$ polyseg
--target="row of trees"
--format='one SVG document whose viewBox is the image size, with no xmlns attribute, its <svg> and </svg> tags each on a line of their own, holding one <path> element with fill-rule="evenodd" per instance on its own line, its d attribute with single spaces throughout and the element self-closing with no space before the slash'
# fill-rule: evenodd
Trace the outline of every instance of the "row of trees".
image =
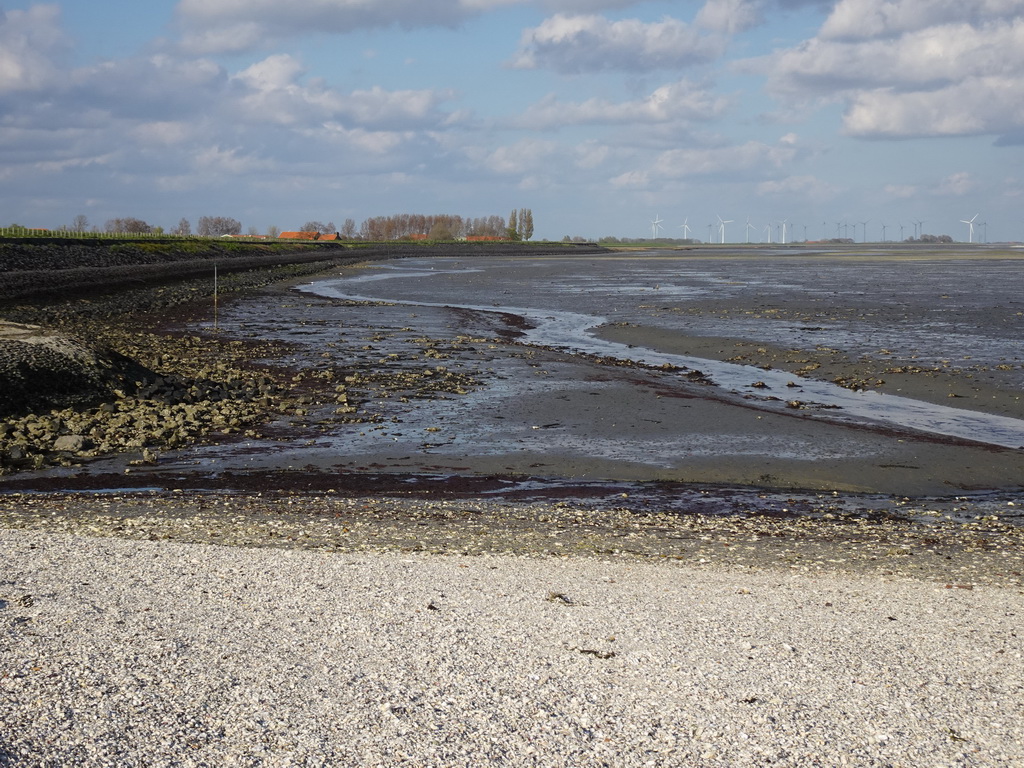
<svg viewBox="0 0 1024 768">
<path fill-rule="evenodd" d="M 509 239 L 526 241 L 531 239 L 533 235 L 533 218 L 532 209 L 526 208 L 519 210 L 513 209 L 509 218 L 507 233 Z"/>
<path fill-rule="evenodd" d="M 141 219 L 134 217 L 111 218 L 105 222 L 102 232 L 109 234 L 165 234 L 164 228 L 152 225 Z M 237 235 L 241 233 L 242 224 L 234 218 L 205 216 L 198 219 L 196 235 L 206 237 L 216 237 L 226 235 Z M 96 234 L 102 231 L 96 226 L 90 226 L 88 218 L 80 213 L 73 220 L 70 226 L 62 226 L 57 231 L 80 233 L 91 232 Z M 192 227 L 188 219 L 182 217 L 176 227 L 172 228 L 167 234 L 187 236 L 192 235 Z"/>
<path fill-rule="evenodd" d="M 531 208 L 513 209 L 508 220 L 498 215 L 483 217 L 465 217 L 443 214 L 439 215 L 401 214 L 368 218 L 358 227 L 353 219 L 347 217 L 339 230 L 332 221 L 324 222 L 311 220 L 304 223 L 299 231 L 325 234 L 339 232 L 344 239 L 393 240 L 404 238 L 423 237 L 435 240 L 451 240 L 474 236 L 529 240 L 533 235 L 533 216 Z M 105 222 L 102 230 L 90 224 L 87 216 L 77 215 L 70 226 L 60 227 L 59 231 L 117 234 L 166 234 L 164 229 L 134 217 L 113 218 Z M 203 216 L 198 219 L 194 234 L 201 237 L 216 237 L 242 234 L 242 224 L 236 219 L 219 216 Z M 167 234 L 182 236 L 192 236 L 193 230 L 190 220 L 183 218 Z M 277 238 L 281 230 L 276 226 L 269 226 L 265 234 L 250 226 L 247 235 Z"/>
<path fill-rule="evenodd" d="M 240 235 L 242 227 L 241 223 L 234 218 L 217 216 L 218 217 L 205 216 L 198 218 L 196 234 L 202 237 L 218 237 L 226 235 Z M 164 234 L 163 228 L 152 226 L 142 220 L 134 218 L 110 219 L 105 223 L 105 232 L 114 233 Z M 176 227 L 171 230 L 170 234 L 182 236 L 188 236 L 192 234 L 192 228 L 188 219 L 182 217 Z"/>
<path fill-rule="evenodd" d="M 475 218 L 444 214 L 438 215 L 406 214 L 372 217 L 363 222 L 359 230 L 360 237 L 369 240 L 391 240 L 413 237 L 424 237 L 435 240 L 450 240 L 472 236 L 495 237 L 506 237 L 508 233 L 508 225 L 503 217 L 496 215 Z"/>
</svg>

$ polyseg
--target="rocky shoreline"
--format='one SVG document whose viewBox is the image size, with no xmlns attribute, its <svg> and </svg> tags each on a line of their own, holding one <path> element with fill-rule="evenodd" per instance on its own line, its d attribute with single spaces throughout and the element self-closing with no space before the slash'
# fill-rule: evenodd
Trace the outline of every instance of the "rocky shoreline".
<svg viewBox="0 0 1024 768">
<path fill-rule="evenodd" d="M 281 356 L 281 344 L 221 340 L 216 334 L 186 335 L 163 330 L 171 321 L 189 316 L 209 317 L 215 294 L 225 301 L 236 295 L 320 274 L 339 265 L 416 256 L 461 254 L 471 258 L 484 252 L 476 246 L 393 245 L 355 248 L 336 247 L 255 257 L 244 250 L 214 281 L 213 265 L 221 251 L 215 248 L 200 261 L 184 258 L 153 264 L 110 265 L 122 255 L 116 243 L 106 248 L 108 259 L 94 253 L 92 266 L 69 268 L 81 246 L 62 247 L 41 262 L 67 267 L 20 272 L 3 271 L 22 264 L 0 256 L 0 300 L 0 314 L 0 475 L 50 466 L 68 466 L 104 455 L 129 451 L 140 453 L 137 463 L 152 463 L 160 451 L 178 448 L 216 433 L 221 438 L 282 417 L 304 417 L 313 403 L 334 402 L 339 416 L 356 412 L 348 397 L 343 360 L 330 370 L 298 371 L 256 362 Z M 431 388 L 460 388 L 457 375 L 438 370 L 431 376 Z M 520 244 L 502 247 L 535 253 L 566 252 L 562 246 Z M 82 297 L 78 289 L 102 280 L 107 291 Z M 32 296 L 19 296 L 25 284 L 32 285 Z M 90 270 L 91 277 L 82 282 L 81 269 Z M 130 288 L 120 280 L 129 274 Z M 49 247 L 34 245 L 44 254 Z M 573 254 L 587 249 L 573 246 Z"/>
<path fill-rule="evenodd" d="M 182 446 L 216 430 L 227 434 L 298 406 L 298 395 L 289 397 L 282 379 L 245 366 L 245 362 L 267 351 L 256 346 L 247 350 L 211 339 L 163 334 L 152 328 L 160 312 L 177 306 L 179 312 L 213 288 L 204 281 L 115 293 L 103 300 L 13 307 L 5 316 L 41 324 L 6 323 L 8 338 L 0 338 L 0 371 L 6 382 L 0 402 L 0 473 L 70 463 L 124 450 L 151 451 Z M 228 277 L 219 288 L 227 295 L 291 276 L 323 271 L 331 265 L 322 261 L 307 265 L 251 271 Z"/>
</svg>

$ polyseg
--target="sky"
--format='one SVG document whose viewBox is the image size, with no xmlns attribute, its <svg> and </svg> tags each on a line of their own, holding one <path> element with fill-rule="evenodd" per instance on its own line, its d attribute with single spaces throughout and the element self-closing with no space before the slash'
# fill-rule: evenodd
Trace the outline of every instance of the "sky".
<svg viewBox="0 0 1024 768">
<path fill-rule="evenodd" d="M 167 228 L 208 215 L 236 218 L 246 230 L 296 229 L 309 220 L 341 222 L 400 213 L 507 216 L 512 209 L 532 209 L 536 239 L 650 237 L 657 218 L 662 236 L 749 242 L 786 239 L 834 237 L 899 240 L 918 233 L 947 234 L 959 241 L 1024 241 L 1024 0 L 646 0 L 67 0 L 41 3 L 0 0 L 0 223 L 57 229 L 81 214 L 101 229 L 108 219 L 134 217 Z"/>
</svg>

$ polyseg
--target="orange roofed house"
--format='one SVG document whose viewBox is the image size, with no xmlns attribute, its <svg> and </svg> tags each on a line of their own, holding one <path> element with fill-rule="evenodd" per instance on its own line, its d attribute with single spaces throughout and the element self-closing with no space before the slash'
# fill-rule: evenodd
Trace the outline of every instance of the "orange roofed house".
<svg viewBox="0 0 1024 768">
<path fill-rule="evenodd" d="M 287 232 L 281 232 L 278 239 L 316 240 L 322 236 L 317 232 L 313 231 L 291 231 Z"/>
</svg>

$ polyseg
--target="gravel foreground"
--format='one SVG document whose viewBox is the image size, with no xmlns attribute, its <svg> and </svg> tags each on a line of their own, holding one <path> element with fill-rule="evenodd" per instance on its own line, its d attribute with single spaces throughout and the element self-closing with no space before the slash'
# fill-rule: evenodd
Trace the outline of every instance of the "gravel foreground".
<svg viewBox="0 0 1024 768">
<path fill-rule="evenodd" d="M 882 570 L 800 569 L 789 558 L 777 566 L 623 557 L 363 551 L 323 551 L 91 537 L 48 530 L 40 522 L 0 532 L 0 766 L 476 766 L 480 765 L 595 766 L 1016 766 L 1024 764 L 1024 593 L 1017 577 L 991 583 L 949 583 Z M 841 561 L 846 545 L 832 546 L 831 559 Z M 829 552 L 816 547 L 818 562 L 827 562 Z"/>
</svg>

